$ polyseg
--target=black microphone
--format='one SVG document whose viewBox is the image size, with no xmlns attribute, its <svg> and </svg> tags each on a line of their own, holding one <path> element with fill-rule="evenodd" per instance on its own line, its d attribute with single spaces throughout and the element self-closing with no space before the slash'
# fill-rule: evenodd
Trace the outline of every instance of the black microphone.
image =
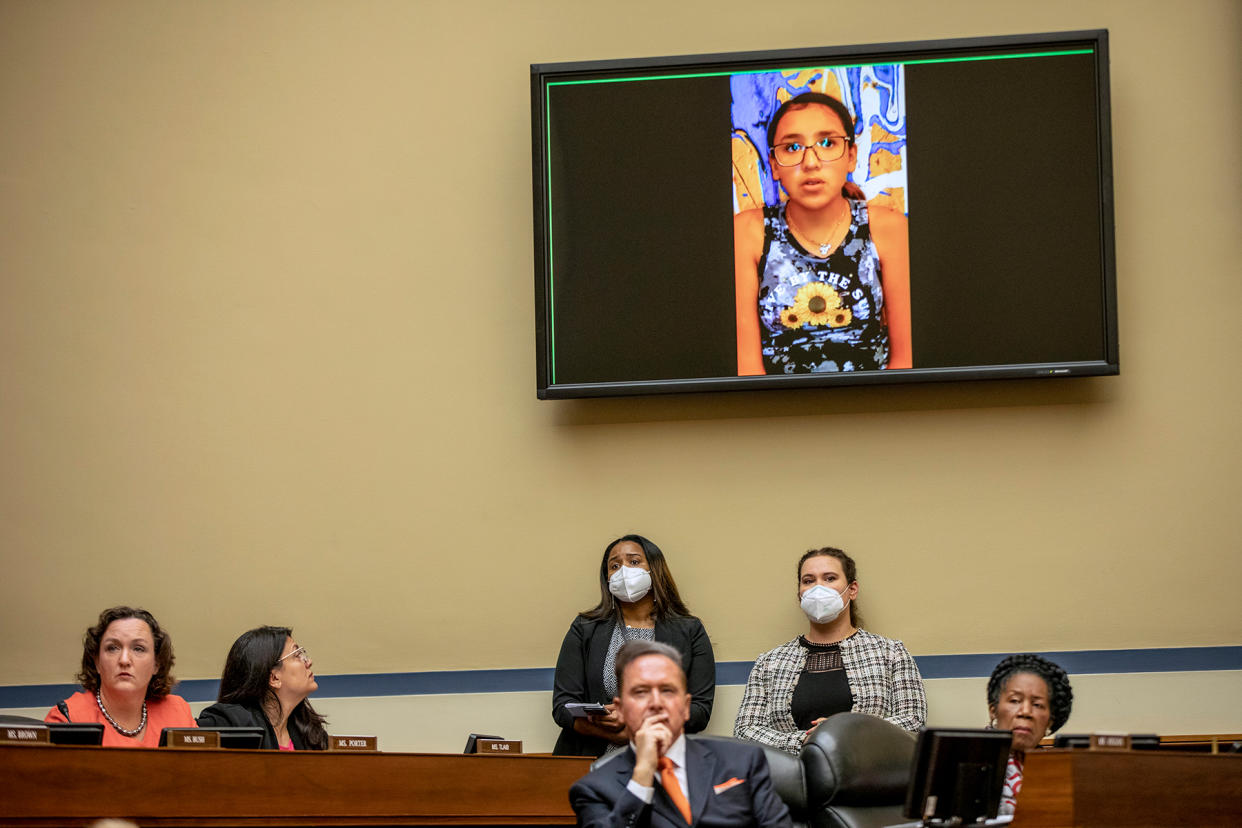
<svg viewBox="0 0 1242 828">
<path fill-rule="evenodd" d="M 67 722 L 72 721 L 66 704 L 64 700 L 57 702 L 56 707 L 62 714 Z"/>
</svg>

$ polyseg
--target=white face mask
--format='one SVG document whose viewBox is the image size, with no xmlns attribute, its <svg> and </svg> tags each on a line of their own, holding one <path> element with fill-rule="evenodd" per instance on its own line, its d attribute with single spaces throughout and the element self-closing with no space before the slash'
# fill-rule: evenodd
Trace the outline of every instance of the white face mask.
<svg viewBox="0 0 1242 828">
<path fill-rule="evenodd" d="M 800 598 L 800 605 L 804 613 L 813 621 L 821 624 L 828 623 L 836 619 L 845 609 L 846 603 L 837 591 L 821 584 L 817 584 L 806 590 Z"/>
<path fill-rule="evenodd" d="M 640 568 L 623 565 L 609 577 L 609 590 L 615 597 L 624 602 L 631 603 L 641 599 L 647 594 L 651 587 L 651 577 L 649 572 Z"/>
</svg>

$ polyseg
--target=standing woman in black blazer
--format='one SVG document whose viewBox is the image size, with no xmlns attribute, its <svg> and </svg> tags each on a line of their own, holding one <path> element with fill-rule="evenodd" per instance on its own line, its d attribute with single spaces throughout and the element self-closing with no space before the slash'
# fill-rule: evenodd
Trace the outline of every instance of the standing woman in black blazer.
<svg viewBox="0 0 1242 828">
<path fill-rule="evenodd" d="M 562 730 L 554 749 L 554 754 L 599 756 L 628 744 L 629 737 L 616 705 L 615 653 L 628 640 L 654 640 L 673 646 L 681 653 L 691 700 L 686 733 L 701 732 L 708 724 L 714 699 L 715 667 L 712 645 L 699 618 L 692 616 L 680 596 L 663 554 L 657 545 L 640 535 L 625 535 L 606 546 L 599 570 L 601 597 L 598 605 L 577 615 L 563 641 L 555 672 L 552 716 Z M 564 705 L 572 702 L 605 704 L 608 714 L 576 719 Z"/>
</svg>

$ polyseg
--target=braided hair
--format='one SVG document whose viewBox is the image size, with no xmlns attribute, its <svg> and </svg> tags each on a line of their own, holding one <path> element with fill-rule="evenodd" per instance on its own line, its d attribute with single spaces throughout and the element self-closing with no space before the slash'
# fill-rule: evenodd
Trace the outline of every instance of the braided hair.
<svg viewBox="0 0 1242 828">
<path fill-rule="evenodd" d="M 1051 717 L 1049 733 L 1056 732 L 1068 719 L 1072 710 L 1073 694 L 1067 673 L 1058 665 L 1036 654 L 1015 654 L 1002 659 L 993 671 L 987 685 L 987 697 L 989 708 L 994 708 L 999 702 L 1002 690 L 1013 676 L 1022 673 L 1028 673 L 1042 678 L 1048 687 Z"/>
</svg>

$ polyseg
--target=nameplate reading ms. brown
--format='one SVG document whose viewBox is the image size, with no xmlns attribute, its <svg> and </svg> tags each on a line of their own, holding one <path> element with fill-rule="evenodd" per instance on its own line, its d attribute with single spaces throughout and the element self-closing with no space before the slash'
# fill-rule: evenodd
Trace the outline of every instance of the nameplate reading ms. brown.
<svg viewBox="0 0 1242 828">
<path fill-rule="evenodd" d="M 49 730 L 46 726 L 39 724 L 32 724 L 28 726 L 0 726 L 0 742 L 7 744 L 49 744 Z"/>
</svg>

